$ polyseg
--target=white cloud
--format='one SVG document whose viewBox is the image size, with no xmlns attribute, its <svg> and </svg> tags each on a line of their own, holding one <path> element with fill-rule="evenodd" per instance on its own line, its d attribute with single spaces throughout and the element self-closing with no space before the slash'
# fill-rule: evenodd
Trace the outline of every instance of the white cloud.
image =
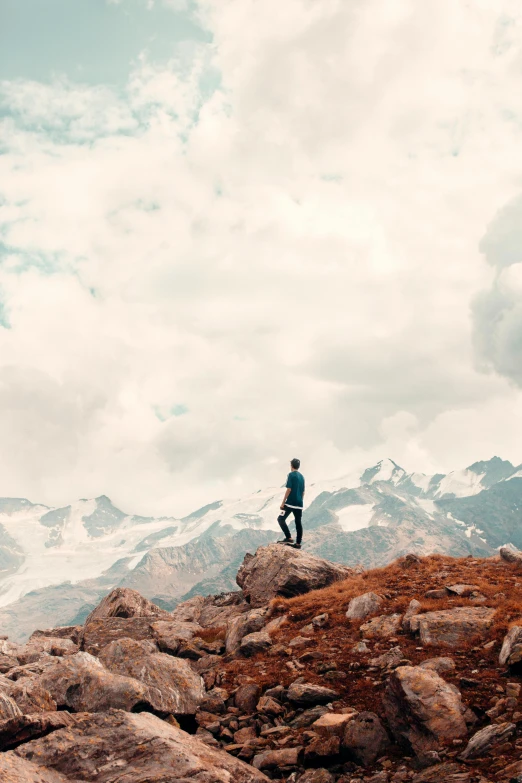
<svg viewBox="0 0 522 783">
<path fill-rule="evenodd" d="M 339 475 L 344 467 L 389 455 L 411 469 L 450 469 L 497 452 L 518 461 L 515 444 L 522 434 L 522 420 L 505 415 L 520 399 L 500 376 L 481 374 L 474 366 L 470 305 L 494 277 L 477 248 L 489 220 L 518 190 L 522 168 L 519 95 L 520 19 L 510 2 L 469 4 L 444 0 L 351 3 L 302 0 L 204 0 L 198 12 L 213 34 L 212 44 L 186 48 L 165 68 L 143 60 L 131 76 L 125 95 L 72 84 L 4 83 L 2 93 L 12 115 L 3 122 L 8 153 L 0 157 L 0 223 L 9 252 L 0 270 L 0 283 L 11 329 L 0 331 L 0 468 L 5 479 L 1 494 L 21 494 L 52 503 L 104 492 L 135 512 L 179 513 L 220 496 L 280 483 L 289 456 L 298 453 L 309 476 Z M 484 413 L 499 424 L 487 437 L 476 431 Z M 184 415 L 157 417 L 175 406 L 186 406 Z"/>
</svg>

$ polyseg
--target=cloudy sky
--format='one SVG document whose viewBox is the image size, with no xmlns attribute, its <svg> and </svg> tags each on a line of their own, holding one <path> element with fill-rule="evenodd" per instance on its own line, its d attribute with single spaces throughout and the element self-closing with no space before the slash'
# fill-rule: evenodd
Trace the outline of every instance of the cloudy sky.
<svg viewBox="0 0 522 783">
<path fill-rule="evenodd" d="M 181 514 L 209 501 L 283 483 L 289 458 L 300 455 L 307 480 L 331 477 L 389 455 L 408 470 L 447 471 L 496 455 L 522 463 L 522 15 L 518 0 L 19 0 L 1 0 L 0 15 L 0 496 L 23 496 L 53 505 L 105 493 L 124 509 L 138 513 Z"/>
</svg>

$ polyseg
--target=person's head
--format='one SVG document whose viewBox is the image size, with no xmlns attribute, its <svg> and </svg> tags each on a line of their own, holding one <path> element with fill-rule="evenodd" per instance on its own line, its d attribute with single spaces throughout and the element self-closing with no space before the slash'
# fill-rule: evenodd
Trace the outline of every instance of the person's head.
<svg viewBox="0 0 522 783">
<path fill-rule="evenodd" d="M 300 460 L 296 458 L 293 458 L 290 463 L 292 469 L 294 470 L 298 470 L 300 466 Z"/>
</svg>

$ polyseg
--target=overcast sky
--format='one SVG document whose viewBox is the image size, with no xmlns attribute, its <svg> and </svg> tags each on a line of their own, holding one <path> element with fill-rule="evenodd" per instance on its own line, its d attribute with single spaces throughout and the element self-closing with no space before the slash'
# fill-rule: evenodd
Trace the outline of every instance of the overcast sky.
<svg viewBox="0 0 522 783">
<path fill-rule="evenodd" d="M 130 512 L 179 515 L 210 501 L 283 483 L 290 457 L 300 456 L 307 480 L 329 478 L 389 456 L 408 470 L 446 472 L 495 455 L 522 463 L 522 14 L 516 0 L 73 0 L 1 0 L 0 11 L 0 493 L 55 505 L 104 493 Z"/>
</svg>

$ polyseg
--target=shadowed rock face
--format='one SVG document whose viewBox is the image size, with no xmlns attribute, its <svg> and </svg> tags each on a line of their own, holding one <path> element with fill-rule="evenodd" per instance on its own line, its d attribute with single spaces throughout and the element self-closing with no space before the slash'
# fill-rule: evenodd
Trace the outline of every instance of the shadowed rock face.
<svg viewBox="0 0 522 783">
<path fill-rule="evenodd" d="M 245 598 L 254 607 L 264 606 L 275 596 L 289 597 L 325 587 L 354 573 L 350 568 L 338 565 L 298 550 L 276 544 L 272 544 L 258 549 L 255 555 L 246 555 L 237 575 L 237 583 L 242 588 Z"/>
<path fill-rule="evenodd" d="M 140 642 L 129 639 L 122 639 L 110 644 L 101 651 L 100 658 L 111 672 L 134 678 L 148 687 L 150 701 L 154 710 L 179 715 L 193 715 L 205 695 L 204 685 L 200 676 L 194 672 L 186 660 L 158 652 L 155 644 L 149 641 Z"/>
<path fill-rule="evenodd" d="M 51 767 L 70 783 L 81 781 L 88 783 L 113 783 L 124 778 L 126 783 L 180 783 L 187 781 L 192 783 L 261 783 L 267 780 L 265 775 L 228 754 L 212 749 L 197 739 L 149 714 L 131 714 L 118 711 L 102 714 L 77 716 L 74 725 L 28 743 L 6 754 L 8 759 L 19 758 L 32 760 L 45 767 Z M 56 783 L 50 777 L 49 783 Z"/>
</svg>

